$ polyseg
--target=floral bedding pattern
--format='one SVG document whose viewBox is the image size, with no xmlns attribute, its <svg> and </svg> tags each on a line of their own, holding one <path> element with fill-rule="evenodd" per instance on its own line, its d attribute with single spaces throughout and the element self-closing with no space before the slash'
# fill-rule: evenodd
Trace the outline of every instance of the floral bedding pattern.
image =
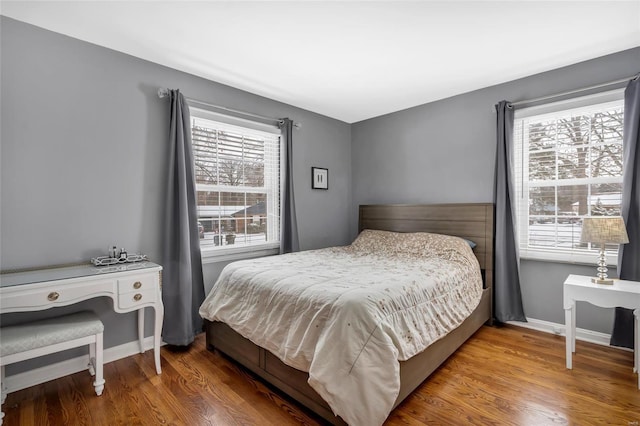
<svg viewBox="0 0 640 426">
<path fill-rule="evenodd" d="M 482 280 L 477 260 L 468 244 L 460 238 L 428 233 L 400 233 L 364 230 L 351 245 L 235 262 L 225 267 L 200 309 L 200 315 L 208 320 L 225 322 L 240 334 L 273 353 L 289 366 L 309 372 L 309 383 L 347 423 L 354 426 L 382 424 L 390 412 L 400 389 L 399 361 L 409 359 L 460 325 L 478 305 L 482 294 Z"/>
</svg>

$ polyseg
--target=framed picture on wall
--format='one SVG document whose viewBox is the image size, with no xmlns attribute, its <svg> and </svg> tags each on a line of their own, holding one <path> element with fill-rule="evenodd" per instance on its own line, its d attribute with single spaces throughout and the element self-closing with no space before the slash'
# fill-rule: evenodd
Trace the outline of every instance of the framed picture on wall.
<svg viewBox="0 0 640 426">
<path fill-rule="evenodd" d="M 319 189 L 328 190 L 328 169 L 324 168 L 312 167 L 312 189 Z"/>
</svg>

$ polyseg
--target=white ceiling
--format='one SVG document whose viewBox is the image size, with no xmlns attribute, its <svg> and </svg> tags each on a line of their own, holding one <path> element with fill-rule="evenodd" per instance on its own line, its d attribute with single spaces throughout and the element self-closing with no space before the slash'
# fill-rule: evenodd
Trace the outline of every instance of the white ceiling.
<svg viewBox="0 0 640 426">
<path fill-rule="evenodd" d="M 190 73 L 350 123 L 358 121 L 593 58 L 640 45 L 640 0 L 590 2 L 576 1 L 523 2 L 519 1 L 415 1 L 297 2 L 125 1 L 2 1 L 0 13 L 9 17 Z"/>
</svg>

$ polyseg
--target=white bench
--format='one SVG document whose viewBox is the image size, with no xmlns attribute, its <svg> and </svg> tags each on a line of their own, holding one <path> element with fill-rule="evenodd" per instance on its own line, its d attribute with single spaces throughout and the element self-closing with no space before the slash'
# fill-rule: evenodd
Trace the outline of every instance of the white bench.
<svg viewBox="0 0 640 426">
<path fill-rule="evenodd" d="M 88 367 L 91 375 L 95 375 L 94 386 L 96 394 L 100 396 L 103 392 L 105 380 L 103 378 L 103 324 L 93 312 L 81 312 L 74 314 L 0 328 L 0 377 L 1 403 L 4 403 L 6 397 L 5 376 L 5 366 L 14 363 L 80 346 L 89 345 L 89 362 Z M 0 426 L 4 416 L 4 412 L 0 412 Z"/>
</svg>

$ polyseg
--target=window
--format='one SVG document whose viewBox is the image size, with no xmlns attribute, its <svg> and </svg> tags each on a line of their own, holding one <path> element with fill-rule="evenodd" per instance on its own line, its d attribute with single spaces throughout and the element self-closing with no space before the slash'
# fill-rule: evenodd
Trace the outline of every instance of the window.
<svg viewBox="0 0 640 426">
<path fill-rule="evenodd" d="M 580 242 L 582 218 L 593 216 L 620 216 L 622 175 L 623 100 L 621 91 L 617 91 L 584 98 L 516 111 L 514 127 L 515 175 L 519 241 L 521 257 L 576 262 L 592 262 L 597 248 Z M 613 245 L 608 248 L 609 263 L 615 263 L 618 245 Z"/>
<path fill-rule="evenodd" d="M 201 247 L 204 257 L 208 254 L 216 255 L 269 249 L 279 247 L 280 234 L 280 131 L 274 127 L 235 120 L 234 124 L 218 121 L 224 117 L 210 112 L 191 108 L 192 120 L 192 143 L 194 156 L 197 206 Z"/>
</svg>

